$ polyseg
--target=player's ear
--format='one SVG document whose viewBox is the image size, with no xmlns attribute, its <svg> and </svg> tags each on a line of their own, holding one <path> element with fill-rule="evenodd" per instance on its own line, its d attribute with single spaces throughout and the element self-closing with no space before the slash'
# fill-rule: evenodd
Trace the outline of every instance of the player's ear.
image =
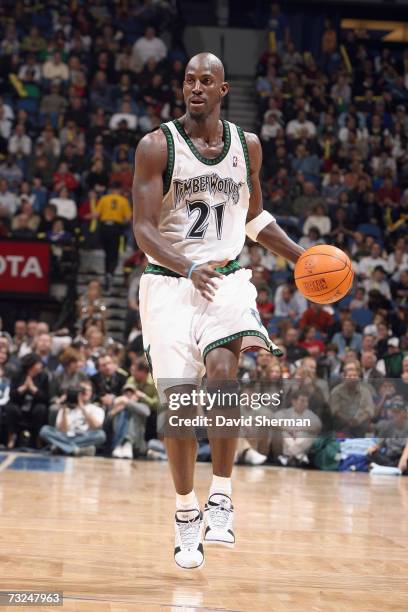
<svg viewBox="0 0 408 612">
<path fill-rule="evenodd" d="M 228 94 L 229 90 L 229 83 L 225 82 L 223 82 L 220 89 L 221 98 L 225 97 Z"/>
</svg>

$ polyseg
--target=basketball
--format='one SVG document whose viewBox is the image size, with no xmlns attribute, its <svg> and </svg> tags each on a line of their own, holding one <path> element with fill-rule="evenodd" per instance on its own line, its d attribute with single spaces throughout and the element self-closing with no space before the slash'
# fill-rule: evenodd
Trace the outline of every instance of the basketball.
<svg viewBox="0 0 408 612">
<path fill-rule="evenodd" d="M 296 263 L 294 273 L 295 282 L 298 289 L 308 300 L 318 303 L 326 304 L 336 302 L 343 298 L 349 291 L 353 283 L 354 275 L 351 262 L 348 256 L 340 249 L 331 245 L 315 245 L 304 252 Z"/>
</svg>

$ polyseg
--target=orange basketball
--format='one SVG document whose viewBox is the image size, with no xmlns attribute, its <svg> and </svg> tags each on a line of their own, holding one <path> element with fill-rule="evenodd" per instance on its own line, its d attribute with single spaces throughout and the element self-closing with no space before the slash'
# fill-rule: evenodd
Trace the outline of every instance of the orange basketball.
<svg viewBox="0 0 408 612">
<path fill-rule="evenodd" d="M 354 274 L 351 261 L 345 253 L 337 247 L 329 245 L 316 245 L 305 251 L 298 260 L 295 266 L 294 275 L 296 285 L 299 291 L 310 301 L 325 304 L 336 302 L 345 296 L 351 288 L 354 278 Z"/>
</svg>

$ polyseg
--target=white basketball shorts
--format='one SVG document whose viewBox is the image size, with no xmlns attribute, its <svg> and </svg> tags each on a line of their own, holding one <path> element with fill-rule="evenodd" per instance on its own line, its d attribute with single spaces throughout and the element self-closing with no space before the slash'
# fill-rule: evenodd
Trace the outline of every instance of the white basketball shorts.
<svg viewBox="0 0 408 612">
<path fill-rule="evenodd" d="M 246 269 L 240 269 L 234 261 L 225 268 L 228 273 L 221 279 L 215 279 L 218 286 L 212 302 L 206 300 L 194 286 L 191 280 L 185 278 L 166 275 L 166 268 L 150 264 L 142 276 L 140 283 L 140 310 L 144 347 L 156 385 L 159 379 L 162 383 L 163 379 L 192 380 L 200 381 L 205 372 L 205 358 L 211 350 L 238 338 L 242 338 L 242 351 L 254 347 L 263 348 L 277 355 L 281 354 L 279 348 L 270 341 L 267 331 L 262 323 L 256 305 L 257 292 L 250 280 L 252 272 Z"/>
</svg>

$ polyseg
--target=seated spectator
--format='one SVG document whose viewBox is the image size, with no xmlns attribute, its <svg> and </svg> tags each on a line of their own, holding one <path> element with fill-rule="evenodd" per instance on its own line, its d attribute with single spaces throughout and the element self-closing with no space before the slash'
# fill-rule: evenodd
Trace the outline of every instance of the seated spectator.
<svg viewBox="0 0 408 612">
<path fill-rule="evenodd" d="M 146 133 L 160 126 L 161 121 L 159 116 L 156 111 L 156 108 L 152 105 L 148 105 L 146 108 L 146 113 L 140 117 L 139 122 L 139 127 L 142 133 Z"/>
<path fill-rule="evenodd" d="M 391 300 L 391 295 L 390 288 L 385 269 L 381 265 L 377 265 L 372 271 L 370 277 L 363 281 L 363 285 L 365 290 L 367 294 L 374 289 L 380 292 L 386 299 Z"/>
<path fill-rule="evenodd" d="M 286 132 L 289 137 L 298 140 L 305 138 L 310 140 L 316 136 L 316 127 L 312 121 L 307 120 L 305 111 L 301 110 L 298 114 L 296 119 L 290 120 L 286 127 Z"/>
<path fill-rule="evenodd" d="M 268 286 L 258 287 L 258 293 L 256 302 L 258 311 L 259 311 L 263 324 L 267 326 L 268 322 L 273 315 L 274 309 L 274 304 L 273 304 Z"/>
<path fill-rule="evenodd" d="M 309 231 L 312 227 L 317 228 L 322 236 L 326 236 L 330 234 L 331 228 L 331 222 L 330 217 L 326 214 L 325 207 L 321 204 L 317 204 L 314 208 L 311 214 L 308 215 L 303 226 L 303 234 L 307 235 Z"/>
<path fill-rule="evenodd" d="M 18 216 L 13 219 L 13 226 L 11 234 L 12 238 L 20 240 L 28 240 L 35 239 L 36 235 L 35 231 L 31 229 L 30 224 L 30 219 L 28 215 L 21 212 Z"/>
<path fill-rule="evenodd" d="M 314 186 L 318 185 L 320 180 L 319 176 L 321 163 L 316 155 L 307 150 L 304 144 L 298 144 L 295 150 L 295 155 L 292 159 L 291 165 L 294 172 L 301 172 L 306 182 L 304 186 L 306 195 L 313 195 L 313 193 L 306 193 L 306 183 L 311 182 Z M 316 200 L 312 202 L 309 208 L 301 210 L 301 215 L 306 215 L 308 212 L 316 202 Z"/>
<path fill-rule="evenodd" d="M 337 332 L 332 338 L 332 342 L 337 345 L 339 350 L 338 354 L 341 359 L 344 359 L 348 349 L 359 351 L 360 350 L 362 339 L 362 335 L 355 331 L 356 326 L 352 320 L 346 319 L 343 323 L 341 332 Z"/>
<path fill-rule="evenodd" d="M 289 41 L 286 46 L 286 48 L 282 55 L 282 67 L 285 73 L 291 70 L 296 70 L 296 68 L 300 67 L 303 62 L 301 54 L 297 51 L 295 46 L 293 42 Z"/>
<path fill-rule="evenodd" d="M 54 173 L 53 178 L 53 187 L 54 191 L 60 191 L 64 187 L 69 191 L 75 190 L 78 186 L 78 182 L 73 173 L 69 171 L 68 164 L 64 162 L 58 165 L 57 172 Z"/>
<path fill-rule="evenodd" d="M 135 43 L 132 50 L 132 55 L 133 61 L 140 61 L 142 65 L 146 64 L 151 59 L 157 62 L 163 61 L 167 54 L 167 49 L 165 44 L 160 38 L 156 36 L 156 29 L 150 26 L 145 29 L 144 36 L 140 37 Z"/>
<path fill-rule="evenodd" d="M 46 41 L 41 35 L 39 30 L 37 26 L 32 26 L 29 31 L 29 32 L 23 39 L 21 47 L 22 50 L 31 54 L 36 54 L 41 52 L 45 50 L 46 46 Z"/>
<path fill-rule="evenodd" d="M 334 168 L 330 173 L 327 183 L 323 185 L 322 192 L 323 197 L 325 198 L 329 206 L 336 206 L 339 202 L 340 195 L 345 189 L 345 188 L 341 180 L 341 176 L 340 172 L 338 168 Z"/>
<path fill-rule="evenodd" d="M 375 434 L 379 439 L 377 443 L 367 450 L 367 460 L 383 466 L 398 467 L 403 473 L 407 473 L 408 449 L 408 407 L 402 396 L 396 396 L 391 409 L 391 419 L 383 420 L 379 421 L 375 426 Z"/>
<path fill-rule="evenodd" d="M 17 124 L 9 139 L 8 148 L 9 153 L 16 156 L 17 159 L 27 157 L 31 154 L 32 146 L 32 140 L 26 133 L 25 127 L 21 124 Z"/>
<path fill-rule="evenodd" d="M 272 110 L 268 110 L 265 114 L 260 136 L 261 140 L 266 142 L 272 139 L 275 139 L 277 135 L 282 128 L 281 124 L 279 122 L 276 113 Z"/>
<path fill-rule="evenodd" d="M 59 191 L 58 196 L 51 198 L 49 202 L 56 207 L 57 213 L 58 216 L 70 221 L 74 220 L 77 216 L 77 209 L 76 205 L 75 200 L 69 197 L 69 190 L 65 187 L 61 187 Z"/>
<path fill-rule="evenodd" d="M 312 226 L 308 231 L 307 235 L 303 235 L 299 242 L 299 245 L 306 250 L 310 248 L 319 244 L 324 244 L 324 240 L 321 237 L 320 230 L 316 227 Z"/>
<path fill-rule="evenodd" d="M 371 384 L 374 390 L 377 391 L 385 376 L 377 369 L 377 358 L 376 354 L 374 350 L 367 350 L 361 352 L 361 372 L 363 381 Z"/>
<path fill-rule="evenodd" d="M 41 446 L 38 435 L 41 428 L 47 421 L 49 394 L 49 381 L 40 357 L 33 352 L 24 356 L 21 360 L 21 370 L 12 378 L 10 390 L 10 402 L 7 407 L 8 437 L 7 448 L 11 449 L 15 447 L 19 434 L 23 428 L 29 432 L 27 440 L 32 442 L 37 447 Z"/>
<path fill-rule="evenodd" d="M 372 246 L 370 251 L 370 255 L 363 257 L 360 261 L 358 265 L 358 272 L 361 277 L 365 278 L 369 278 L 374 270 L 377 266 L 381 266 L 388 273 L 388 265 L 387 260 L 382 257 L 382 249 L 379 243 L 375 242 Z"/>
<path fill-rule="evenodd" d="M 40 358 L 43 365 L 43 370 L 50 376 L 57 368 L 59 364 L 58 358 L 52 353 L 52 337 L 48 331 L 39 331 L 37 327 L 37 332 L 32 345 L 31 350 L 34 353 Z"/>
<path fill-rule="evenodd" d="M 68 389 L 64 403 L 58 412 L 56 426 L 45 425 L 41 428 L 40 435 L 43 440 L 50 445 L 52 451 L 59 451 L 66 455 L 79 456 L 91 456 L 95 455 L 97 447 L 103 445 L 106 440 L 106 435 L 102 428 L 105 416 L 104 411 L 100 406 L 91 403 L 92 393 L 92 387 L 90 383 L 82 382 L 79 388 Z"/>
<path fill-rule="evenodd" d="M 321 354 L 323 354 L 325 349 L 324 343 L 316 337 L 316 328 L 312 326 L 305 326 L 303 330 L 303 336 L 299 343 L 301 347 L 307 350 L 308 354 L 317 357 Z"/>
<path fill-rule="evenodd" d="M 22 216 L 27 219 L 27 227 L 34 232 L 37 232 L 40 222 L 40 217 L 34 211 L 33 206 L 30 202 L 27 196 L 22 196 L 20 213 L 13 218 L 11 225 L 11 229 L 13 230 L 17 228 L 17 226 L 21 227 L 19 223 L 20 219 Z"/>
<path fill-rule="evenodd" d="M 106 305 L 103 299 L 101 286 L 98 280 L 91 280 L 88 284 L 86 292 L 79 297 L 77 304 L 77 308 L 79 319 L 82 321 L 97 314 L 105 318 L 106 314 Z"/>
<path fill-rule="evenodd" d="M 81 370 L 82 360 L 81 354 L 75 349 L 71 347 L 67 347 L 59 357 L 60 366 L 51 378 L 50 385 L 50 396 L 51 396 L 48 422 L 51 426 L 55 424 L 58 411 L 66 398 L 68 388 L 78 389 L 81 383 L 88 380 L 87 375 Z"/>
<path fill-rule="evenodd" d="M 64 115 L 67 107 L 67 102 L 64 96 L 61 95 L 60 90 L 60 86 L 58 82 L 51 82 L 49 93 L 44 95 L 41 99 L 39 110 L 40 112 L 40 120 L 43 125 L 47 120 L 51 122 L 54 127 L 57 127 L 58 118 Z"/>
<path fill-rule="evenodd" d="M 0 181 L 0 218 L 7 219 L 8 223 L 16 212 L 18 207 L 19 201 L 15 193 L 9 190 L 8 182 L 5 178 Z"/>
<path fill-rule="evenodd" d="M 120 111 L 112 115 L 109 123 L 109 127 L 111 130 L 115 130 L 119 128 L 123 121 L 125 121 L 128 129 L 132 130 L 136 130 L 138 124 L 138 120 L 136 115 L 132 113 L 130 105 L 128 102 L 124 102 L 121 106 Z"/>
<path fill-rule="evenodd" d="M 367 306 L 367 302 L 366 291 L 364 287 L 365 286 L 357 286 L 356 289 L 355 294 L 353 298 L 350 303 L 350 310 L 364 308 Z"/>
<path fill-rule="evenodd" d="M 29 72 L 31 72 L 33 76 L 33 80 L 36 82 L 40 82 L 41 78 L 41 69 L 40 65 L 36 62 L 36 58 L 35 54 L 29 54 L 26 58 L 26 62 L 21 65 L 18 74 L 18 78 L 25 81 Z"/>
<path fill-rule="evenodd" d="M 289 408 L 275 412 L 275 418 L 299 420 L 303 419 L 305 425 L 285 426 L 281 427 L 282 437 L 282 453 L 278 458 L 279 464 L 283 466 L 305 466 L 309 465 L 309 460 L 307 454 L 322 426 L 320 419 L 309 407 L 309 395 L 301 389 L 298 391 L 294 391 L 291 395 L 291 404 Z"/>
<path fill-rule="evenodd" d="M 286 285 L 280 285 L 277 290 L 275 296 L 275 315 L 279 317 L 287 317 L 296 322 L 302 315 L 306 308 L 307 303 L 304 297 L 293 287 L 285 284 Z"/>
<path fill-rule="evenodd" d="M 377 363 L 377 368 L 379 372 L 388 378 L 400 378 L 402 371 L 402 366 L 404 355 L 400 348 L 400 341 L 397 337 L 392 337 L 387 340 L 387 351 Z"/>
<path fill-rule="evenodd" d="M 47 233 L 51 231 L 53 224 L 57 217 L 57 207 L 53 204 L 46 204 L 42 212 L 42 215 L 38 229 L 38 232 L 41 237 L 44 237 Z"/>
<path fill-rule="evenodd" d="M 53 223 L 50 231 L 46 233 L 46 239 L 53 243 L 55 245 L 66 245 L 72 240 L 72 236 L 71 232 L 67 231 L 65 228 L 63 219 L 56 219 Z"/>
<path fill-rule="evenodd" d="M 49 81 L 68 81 L 69 77 L 69 69 L 67 65 L 62 60 L 61 53 L 57 51 L 53 55 L 53 57 L 47 60 L 43 65 L 43 78 Z"/>
<path fill-rule="evenodd" d="M 300 328 L 303 329 L 307 326 L 314 326 L 321 334 L 327 334 L 333 322 L 333 317 L 322 304 L 312 302 L 308 302 L 308 305 L 306 309 L 303 313 L 299 323 Z"/>
<path fill-rule="evenodd" d="M 115 397 L 121 395 L 123 387 L 127 379 L 127 373 L 118 367 L 109 355 L 102 355 L 97 358 L 97 374 L 91 377 L 95 396 L 97 400 L 106 410 L 112 408 Z"/>
<path fill-rule="evenodd" d="M 308 354 L 308 351 L 304 348 L 300 346 L 299 341 L 299 331 L 293 327 L 288 327 L 285 333 L 284 340 L 284 344 L 286 351 L 286 357 L 288 362 L 292 364 L 301 359 Z"/>
<path fill-rule="evenodd" d="M 372 395 L 369 389 L 360 379 L 360 364 L 356 361 L 345 364 L 343 371 L 343 377 L 344 381 L 332 389 L 331 395 L 330 406 L 333 417 L 335 431 L 340 433 L 345 436 L 351 436 L 364 437 L 365 433 L 369 430 L 370 424 L 375 414 L 375 409 Z"/>
</svg>

